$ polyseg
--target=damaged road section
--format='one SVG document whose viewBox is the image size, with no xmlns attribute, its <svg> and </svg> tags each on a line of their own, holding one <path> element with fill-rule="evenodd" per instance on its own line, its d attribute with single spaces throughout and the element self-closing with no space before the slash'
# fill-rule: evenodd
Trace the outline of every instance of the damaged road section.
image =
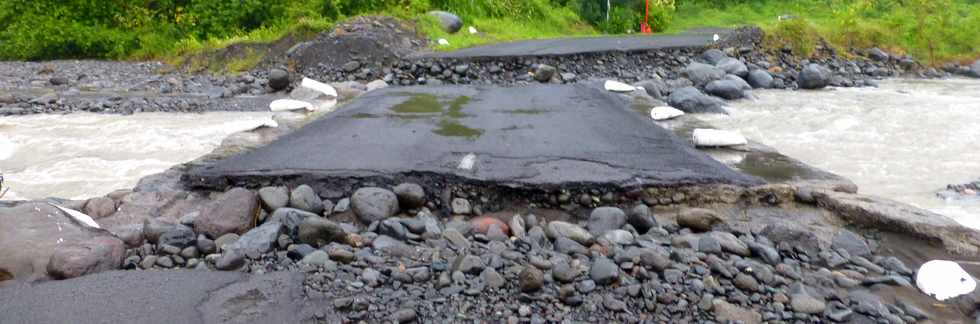
<svg viewBox="0 0 980 324">
<path fill-rule="evenodd" d="M 257 186 L 278 179 L 325 182 L 338 179 L 364 178 L 392 180 L 407 176 L 424 176 L 439 181 L 481 182 L 512 187 L 607 186 L 624 187 L 714 184 L 755 185 L 764 183 L 760 179 L 734 171 L 686 144 L 670 132 L 633 112 L 626 100 L 595 85 L 582 83 L 573 85 L 537 85 L 515 88 L 461 86 L 396 88 L 377 91 L 358 98 L 335 112 L 256 150 L 189 170 L 185 179 L 192 187 L 219 189 L 232 185 Z"/>
</svg>

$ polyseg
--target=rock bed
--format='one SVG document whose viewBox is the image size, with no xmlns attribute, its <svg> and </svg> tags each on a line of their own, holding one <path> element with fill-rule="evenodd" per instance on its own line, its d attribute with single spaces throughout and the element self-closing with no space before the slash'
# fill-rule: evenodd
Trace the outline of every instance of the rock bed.
<svg viewBox="0 0 980 324">
<path fill-rule="evenodd" d="M 425 58 L 409 57 L 398 60 L 377 60 L 354 57 L 344 64 L 318 64 L 311 62 L 300 62 L 299 71 L 312 78 L 334 81 L 370 81 L 380 79 L 395 85 L 438 84 L 509 84 L 516 85 L 529 82 L 572 82 L 601 78 L 609 78 L 631 83 L 652 79 L 674 80 L 682 77 L 681 71 L 692 62 L 706 62 L 700 55 L 703 49 L 667 49 L 625 53 L 621 52 L 592 53 L 561 56 L 535 56 L 492 58 Z M 786 49 L 773 53 L 762 50 L 760 33 L 756 29 L 746 28 L 732 33 L 719 47 L 749 70 L 767 70 L 777 81 L 772 88 L 797 89 L 799 72 L 811 62 L 827 66 L 833 74 L 831 85 L 847 87 L 873 85 L 869 80 L 905 75 L 934 78 L 958 74 L 966 75 L 970 69 L 950 64 L 942 71 L 921 66 L 910 57 L 891 55 L 878 49 L 854 52 L 860 57 L 853 59 L 844 58 L 826 47 L 819 47 L 818 59 L 809 60 L 793 54 L 791 50 Z M 541 64 L 557 68 L 553 76 L 535 79 L 531 73 Z"/>
<path fill-rule="evenodd" d="M 243 111 L 254 111 L 267 110 L 268 99 L 253 102 L 256 97 L 262 97 L 279 90 L 265 76 L 253 76 L 259 73 L 244 73 L 234 76 L 225 76 L 206 74 L 163 73 L 164 64 L 153 62 L 53 61 L 41 63 L 25 62 L 0 64 L 0 116 L 42 113 L 62 113 L 83 111 L 105 113 L 162 112 Z"/>
<path fill-rule="evenodd" d="M 440 200 L 432 200 L 421 186 L 405 182 L 391 189 L 364 187 L 335 202 L 323 199 L 310 187 L 266 187 L 255 192 L 239 188 L 229 190 L 209 204 L 203 211 L 182 216 L 178 225 L 146 220 L 141 234 L 149 241 L 129 251 L 124 268 L 190 268 L 246 271 L 255 274 L 276 271 L 300 271 L 306 274 L 304 292 L 310 298 L 326 298 L 333 303 L 311 320 L 327 321 L 334 313 L 350 321 L 442 322 L 496 320 L 511 323 L 577 321 L 662 322 L 915 322 L 932 316 L 908 302 L 887 303 L 869 291 L 884 286 L 911 288 L 914 272 L 898 259 L 876 254 L 878 241 L 845 229 L 837 230 L 830 242 L 822 242 L 810 227 L 795 223 L 777 223 L 747 228 L 714 210 L 680 206 L 675 212 L 664 212 L 639 200 L 620 197 L 604 201 L 601 193 L 590 194 L 561 218 L 544 211 L 516 213 L 480 213 L 488 198 L 458 190 Z"/>
</svg>

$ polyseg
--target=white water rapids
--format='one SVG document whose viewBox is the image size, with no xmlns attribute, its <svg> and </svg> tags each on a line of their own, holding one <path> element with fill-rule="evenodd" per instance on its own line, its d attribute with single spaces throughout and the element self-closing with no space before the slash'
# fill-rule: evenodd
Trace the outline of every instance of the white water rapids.
<svg viewBox="0 0 980 324">
<path fill-rule="evenodd" d="M 980 80 L 953 79 L 949 80 L 890 80 L 882 82 L 879 88 L 841 88 L 818 91 L 756 91 L 757 100 L 742 100 L 731 104 L 729 116 L 702 117 L 721 129 L 737 130 L 750 139 L 772 146 L 782 153 L 852 180 L 858 185 L 860 193 L 880 196 L 907 203 L 949 216 L 968 226 L 980 229 L 980 203 L 978 199 L 942 200 L 935 193 L 950 184 L 960 184 L 980 179 Z"/>
<path fill-rule="evenodd" d="M 80 113 L 65 115 L 36 115 L 0 118 L 0 168 L 5 174 L 4 188 L 11 188 L 3 200 L 34 199 L 49 197 L 80 199 L 104 195 L 114 190 L 133 188 L 141 177 L 161 172 L 177 164 L 193 160 L 212 151 L 225 138 L 233 133 L 254 128 L 270 120 L 270 112 L 214 112 L 199 114 L 140 113 L 126 116 Z"/>
</svg>

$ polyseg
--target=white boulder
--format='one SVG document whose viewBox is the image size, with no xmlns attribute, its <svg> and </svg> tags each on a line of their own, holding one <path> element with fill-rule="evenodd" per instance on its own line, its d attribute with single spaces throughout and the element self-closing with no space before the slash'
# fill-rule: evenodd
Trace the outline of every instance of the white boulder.
<svg viewBox="0 0 980 324">
<path fill-rule="evenodd" d="M 631 92 L 636 90 L 636 87 L 627 84 L 622 82 L 611 80 L 606 80 L 604 86 L 607 91 L 620 92 Z"/>
<path fill-rule="evenodd" d="M 935 298 L 940 301 L 948 299 L 973 292 L 976 287 L 976 282 L 973 277 L 955 262 L 943 260 L 932 260 L 922 265 L 917 272 L 916 279 L 916 285 L 922 292 Z"/>
<path fill-rule="evenodd" d="M 748 143 L 746 138 L 737 132 L 712 129 L 695 129 L 693 132 L 693 141 L 696 146 L 718 147 L 744 145 Z"/>
<path fill-rule="evenodd" d="M 686 114 L 682 111 L 668 106 L 659 106 L 651 109 L 650 114 L 652 119 L 656 121 L 660 121 L 675 118 Z"/>
</svg>

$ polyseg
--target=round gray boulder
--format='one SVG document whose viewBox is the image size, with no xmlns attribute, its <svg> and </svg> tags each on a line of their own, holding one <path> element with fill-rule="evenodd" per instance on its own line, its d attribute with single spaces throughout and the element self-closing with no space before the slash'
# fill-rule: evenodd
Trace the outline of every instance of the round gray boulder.
<svg viewBox="0 0 980 324">
<path fill-rule="evenodd" d="M 973 64 L 970 65 L 967 75 L 972 77 L 975 78 L 980 78 L 980 60 L 976 60 Z"/>
<path fill-rule="evenodd" d="M 831 76 L 832 75 L 831 71 L 824 67 L 817 64 L 808 64 L 800 73 L 798 79 L 798 84 L 801 89 L 820 89 L 829 85 Z"/>
<path fill-rule="evenodd" d="M 273 90 L 277 91 L 282 90 L 289 86 L 290 81 L 288 72 L 284 70 L 280 69 L 270 69 L 268 76 L 268 84 Z"/>
<path fill-rule="evenodd" d="M 726 99 L 731 100 L 739 99 L 744 97 L 744 93 L 741 85 L 737 82 L 733 80 L 718 80 L 708 83 L 705 88 L 705 91 L 709 94 Z"/>
<path fill-rule="evenodd" d="M 710 49 L 702 53 L 701 59 L 710 64 L 715 65 L 724 59 L 729 57 L 722 51 L 717 49 Z"/>
<path fill-rule="evenodd" d="M 726 113 L 722 107 L 722 100 L 706 95 L 696 88 L 690 86 L 674 90 L 667 99 L 668 105 L 688 113 Z"/>
<path fill-rule="evenodd" d="M 724 58 L 716 64 L 716 67 L 726 72 L 726 73 L 736 75 L 740 77 L 746 77 L 749 71 L 746 65 L 742 62 L 737 59 L 731 58 Z"/>
<path fill-rule="evenodd" d="M 756 89 L 766 89 L 772 87 L 773 78 L 768 71 L 760 69 L 757 69 L 750 71 L 746 79 L 749 85 Z"/>
<path fill-rule="evenodd" d="M 365 187 L 357 190 L 351 198 L 351 204 L 353 211 L 359 218 L 363 222 L 367 224 L 375 221 L 379 221 L 395 215 L 399 209 L 399 204 L 397 196 L 394 192 L 382 188 L 372 187 Z"/>
<path fill-rule="evenodd" d="M 456 15 L 452 13 L 444 11 L 432 11 L 427 14 L 436 18 L 437 18 L 443 30 L 449 33 L 456 33 L 462 28 L 463 24 L 462 20 Z"/>
<path fill-rule="evenodd" d="M 702 86 L 712 81 L 721 79 L 726 75 L 725 71 L 714 66 L 696 62 L 690 64 L 681 71 L 681 75 L 693 82 L 694 86 Z"/>
</svg>

